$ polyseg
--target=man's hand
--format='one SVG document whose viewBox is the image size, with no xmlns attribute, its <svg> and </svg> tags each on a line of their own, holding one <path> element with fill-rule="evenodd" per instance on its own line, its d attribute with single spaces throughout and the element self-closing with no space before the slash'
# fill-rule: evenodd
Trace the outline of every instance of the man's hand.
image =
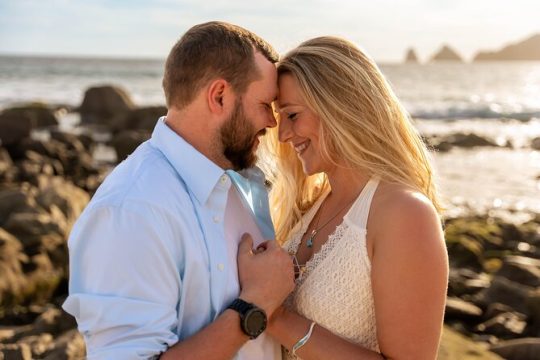
<svg viewBox="0 0 540 360">
<path fill-rule="evenodd" d="M 278 307 L 279 307 L 294 288 L 294 272 L 292 259 L 289 254 L 274 241 L 268 241 L 260 245 L 254 253 L 253 248 L 253 242 L 252 237 L 248 234 L 244 234 L 239 245 L 238 254 L 238 264 L 239 280 L 241 288 L 240 298 L 248 302 L 253 303 L 265 311 L 269 319 Z"/>
</svg>

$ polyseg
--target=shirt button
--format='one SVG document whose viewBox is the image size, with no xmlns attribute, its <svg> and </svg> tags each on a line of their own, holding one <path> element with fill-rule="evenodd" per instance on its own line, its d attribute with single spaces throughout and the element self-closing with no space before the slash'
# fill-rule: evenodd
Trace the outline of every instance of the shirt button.
<svg viewBox="0 0 540 360">
<path fill-rule="evenodd" d="M 227 183 L 228 179 L 228 176 L 226 175 L 222 175 L 220 179 L 220 182 L 224 184 Z"/>
<path fill-rule="evenodd" d="M 220 220 L 219 216 L 214 216 L 213 219 L 214 223 L 219 223 L 220 221 Z"/>
<path fill-rule="evenodd" d="M 217 265 L 219 271 L 223 271 L 224 269 L 224 265 L 225 264 L 221 263 L 219 265 L 218 263 L 218 267 Z"/>
</svg>

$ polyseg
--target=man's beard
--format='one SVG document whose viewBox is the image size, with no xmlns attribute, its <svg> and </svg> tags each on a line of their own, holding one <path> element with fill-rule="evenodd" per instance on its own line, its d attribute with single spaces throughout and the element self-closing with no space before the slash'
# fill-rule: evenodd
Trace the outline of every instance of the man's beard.
<svg viewBox="0 0 540 360">
<path fill-rule="evenodd" d="M 234 170 L 240 170 L 251 167 L 256 163 L 257 159 L 253 148 L 258 135 L 264 135 L 266 131 L 263 130 L 258 133 L 253 125 L 245 116 L 243 107 L 240 100 L 235 103 L 235 108 L 229 119 L 223 125 L 220 130 L 223 154 L 231 163 Z"/>
</svg>

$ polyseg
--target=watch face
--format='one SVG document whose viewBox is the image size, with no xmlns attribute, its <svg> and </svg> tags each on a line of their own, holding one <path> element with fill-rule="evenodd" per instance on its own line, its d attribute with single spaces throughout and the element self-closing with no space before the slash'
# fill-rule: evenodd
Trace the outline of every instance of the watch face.
<svg viewBox="0 0 540 360">
<path fill-rule="evenodd" d="M 257 336 L 262 333 L 265 329 L 267 324 L 267 319 L 266 314 L 262 311 L 258 309 L 252 309 L 247 315 L 245 319 L 245 327 L 251 336 Z"/>
</svg>

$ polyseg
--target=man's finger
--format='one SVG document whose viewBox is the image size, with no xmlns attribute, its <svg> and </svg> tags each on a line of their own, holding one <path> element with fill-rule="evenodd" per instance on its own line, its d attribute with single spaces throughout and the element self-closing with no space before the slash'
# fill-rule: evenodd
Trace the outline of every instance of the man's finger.
<svg viewBox="0 0 540 360">
<path fill-rule="evenodd" d="M 252 252 L 253 248 L 253 240 L 250 234 L 248 233 L 244 233 L 239 244 L 238 251 L 238 255 Z"/>
</svg>

